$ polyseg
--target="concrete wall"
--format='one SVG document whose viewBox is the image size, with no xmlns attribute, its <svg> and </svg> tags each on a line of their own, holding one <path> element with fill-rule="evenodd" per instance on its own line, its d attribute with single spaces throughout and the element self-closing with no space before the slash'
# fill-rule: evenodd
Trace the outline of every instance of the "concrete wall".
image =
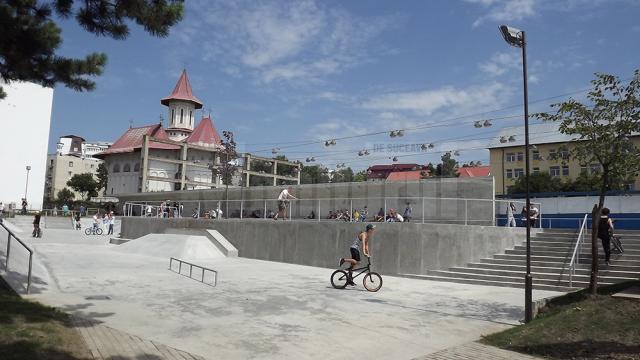
<svg viewBox="0 0 640 360">
<path fill-rule="evenodd" d="M 422 220 L 423 214 L 427 221 L 445 223 L 464 223 L 465 216 L 470 224 L 493 225 L 493 178 L 444 178 L 405 182 L 363 182 L 305 185 L 292 186 L 294 195 L 302 200 L 292 202 L 291 211 L 292 218 L 303 218 L 313 211 L 316 216 L 326 217 L 330 210 L 345 209 L 361 209 L 366 205 L 371 219 L 382 208 L 389 209 L 395 207 L 401 214 L 409 202 L 413 209 L 413 218 Z M 122 205 L 128 201 L 140 203 L 164 201 L 181 202 L 184 206 L 184 214 L 189 215 L 199 206 L 201 210 L 214 209 L 226 196 L 225 189 L 127 194 L 118 196 Z M 283 187 L 264 186 L 266 187 L 229 188 L 228 198 L 232 200 L 243 200 L 244 217 L 248 217 L 256 209 L 262 216 L 266 210 L 277 211 L 277 197 Z M 227 217 L 240 217 L 240 201 L 219 204 Z M 422 204 L 422 197 L 433 198 L 425 200 Z M 467 198 L 480 200 L 463 200 Z"/>
<path fill-rule="evenodd" d="M 352 223 L 303 221 L 279 222 L 268 220 L 230 220 L 122 218 L 122 237 L 134 239 L 152 233 L 163 233 L 171 229 L 190 229 L 195 234 L 207 229 L 216 229 L 237 248 L 241 257 L 330 268 L 336 268 L 338 258 L 349 255 L 349 248 L 357 233 L 363 228 L 363 224 Z M 375 269 L 384 274 L 426 274 L 427 269 L 445 269 L 455 266 L 460 266 L 500 252 L 507 248 L 524 241 L 525 233 L 523 228 L 507 228 L 437 224 L 391 223 L 380 223 L 377 228 L 371 247 Z"/>
</svg>

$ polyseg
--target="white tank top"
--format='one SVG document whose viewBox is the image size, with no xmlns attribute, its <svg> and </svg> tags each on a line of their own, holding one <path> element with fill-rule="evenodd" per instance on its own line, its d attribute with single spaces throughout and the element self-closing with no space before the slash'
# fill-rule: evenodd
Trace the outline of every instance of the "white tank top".
<svg viewBox="0 0 640 360">
<path fill-rule="evenodd" d="M 352 248 L 359 250 L 359 247 L 361 240 L 359 237 L 360 234 L 362 234 L 361 232 L 356 238 L 352 244 L 351 247 Z"/>
</svg>

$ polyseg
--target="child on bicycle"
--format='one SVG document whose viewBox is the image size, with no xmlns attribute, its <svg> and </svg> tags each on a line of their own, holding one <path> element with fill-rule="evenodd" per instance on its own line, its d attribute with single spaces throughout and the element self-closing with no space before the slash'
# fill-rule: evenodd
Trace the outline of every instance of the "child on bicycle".
<svg viewBox="0 0 640 360">
<path fill-rule="evenodd" d="M 365 256 L 370 257 L 369 248 L 369 241 L 373 235 L 376 226 L 372 224 L 368 224 L 365 229 L 365 231 L 360 232 L 352 244 L 350 248 L 351 258 L 341 258 L 339 262 L 339 266 L 341 266 L 346 262 L 350 264 L 350 266 L 348 269 L 348 279 L 347 284 L 352 286 L 356 286 L 352 278 L 352 271 L 361 259 L 360 256 L 360 244 L 362 244 L 362 249 Z"/>
</svg>

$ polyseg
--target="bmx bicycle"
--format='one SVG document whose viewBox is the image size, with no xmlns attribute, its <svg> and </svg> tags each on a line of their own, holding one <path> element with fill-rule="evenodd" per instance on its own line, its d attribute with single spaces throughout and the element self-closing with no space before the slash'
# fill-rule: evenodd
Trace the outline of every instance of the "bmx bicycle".
<svg viewBox="0 0 640 360">
<path fill-rule="evenodd" d="M 371 271 L 371 262 L 370 257 L 367 257 L 367 265 L 362 267 L 358 268 L 352 270 L 352 281 L 360 275 L 364 274 L 363 283 L 364 288 L 371 292 L 377 292 L 382 286 L 382 277 L 377 273 Z M 348 283 L 348 271 L 343 269 L 338 269 L 333 272 L 330 279 L 332 286 L 337 289 L 344 289 Z M 360 271 L 359 273 L 355 274 L 356 271 Z"/>
<path fill-rule="evenodd" d="M 100 227 L 87 227 L 85 230 L 85 234 L 88 235 L 102 235 L 103 231 Z"/>
</svg>

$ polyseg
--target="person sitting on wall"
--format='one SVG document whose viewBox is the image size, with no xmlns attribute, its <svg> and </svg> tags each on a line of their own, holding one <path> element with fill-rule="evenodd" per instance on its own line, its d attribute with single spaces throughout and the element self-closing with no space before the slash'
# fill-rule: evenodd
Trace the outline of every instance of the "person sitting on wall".
<svg viewBox="0 0 640 360">
<path fill-rule="evenodd" d="M 380 209 L 376 216 L 374 220 L 377 222 L 384 222 L 385 218 L 385 215 L 384 210 L 385 209 L 381 208 Z"/>
<path fill-rule="evenodd" d="M 360 220 L 361 222 L 365 222 L 368 215 L 368 208 L 369 207 L 365 206 L 364 207 L 360 212 Z"/>
<path fill-rule="evenodd" d="M 251 218 L 261 218 L 260 210 L 258 209 L 254 210 L 253 210 L 251 214 Z"/>
</svg>

